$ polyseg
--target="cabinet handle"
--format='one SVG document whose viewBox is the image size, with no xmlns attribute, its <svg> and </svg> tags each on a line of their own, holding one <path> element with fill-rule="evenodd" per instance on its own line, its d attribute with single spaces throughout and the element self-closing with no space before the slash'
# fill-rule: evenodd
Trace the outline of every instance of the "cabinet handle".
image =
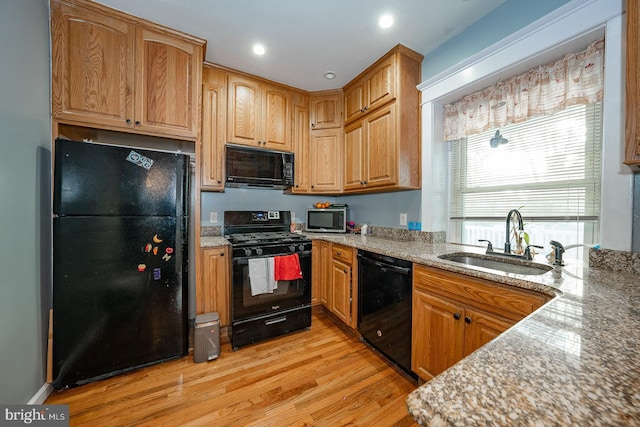
<svg viewBox="0 0 640 427">
<path fill-rule="evenodd" d="M 461 316 L 460 315 L 459 313 L 454 313 L 453 316 L 455 320 L 459 320 Z"/>
<path fill-rule="evenodd" d="M 311 185 L 312 190 L 314 187 L 314 185 Z"/>
<path fill-rule="evenodd" d="M 347 271 L 347 270 L 343 270 L 343 271 L 346 275 Z"/>
<path fill-rule="evenodd" d="M 366 181 L 364 181 L 364 185 L 367 185 L 369 183 Z"/>
<path fill-rule="evenodd" d="M 221 184 L 221 180 L 217 180 L 217 183 L 220 184 Z"/>
<path fill-rule="evenodd" d="M 339 256 L 341 256 L 341 251 L 337 251 L 336 254 Z"/>
<path fill-rule="evenodd" d="M 467 316 L 467 318 L 466 316 L 464 320 L 465 322 L 465 323 L 469 324 L 473 321 L 472 320 L 471 318 Z"/>
<path fill-rule="evenodd" d="M 126 124 L 130 125 L 132 123 L 131 119 L 126 119 Z"/>
<path fill-rule="evenodd" d="M 315 128 L 316 124 L 315 126 L 315 123 L 312 123 L 311 126 L 313 128 Z"/>
<path fill-rule="evenodd" d="M 140 126 L 141 124 L 141 122 L 140 121 L 136 121 L 135 124 L 136 126 Z"/>
<path fill-rule="evenodd" d="M 224 255 L 224 253 L 220 253 L 220 256 L 223 257 Z"/>
</svg>

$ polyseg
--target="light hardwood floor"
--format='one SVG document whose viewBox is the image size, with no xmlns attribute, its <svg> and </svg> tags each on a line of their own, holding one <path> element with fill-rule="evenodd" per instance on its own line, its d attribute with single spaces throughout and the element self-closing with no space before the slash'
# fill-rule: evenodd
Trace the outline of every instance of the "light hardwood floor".
<svg viewBox="0 0 640 427">
<path fill-rule="evenodd" d="M 194 363 L 191 356 L 141 369 L 133 372 L 71 389 L 52 392 L 46 404 L 69 404 L 70 426 L 346 426 L 417 426 L 408 414 L 405 403 L 406 395 L 418 386 L 358 340 L 346 334 L 321 312 L 313 316 L 311 329 L 242 348 L 234 352 L 228 343 L 222 345 L 221 357 L 211 362 Z"/>
</svg>

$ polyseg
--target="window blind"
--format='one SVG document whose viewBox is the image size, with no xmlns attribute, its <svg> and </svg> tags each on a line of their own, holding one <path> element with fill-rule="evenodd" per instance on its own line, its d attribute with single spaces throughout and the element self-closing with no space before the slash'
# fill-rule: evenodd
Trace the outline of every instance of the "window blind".
<svg viewBox="0 0 640 427">
<path fill-rule="evenodd" d="M 519 208 L 527 220 L 556 221 L 580 221 L 597 220 L 600 210 L 602 131 L 602 102 L 592 104 L 571 106 L 551 116 L 538 117 L 525 122 L 506 126 L 500 130 L 507 143 L 492 148 L 489 142 L 495 133 L 495 129 L 450 143 L 450 220 L 503 220 L 510 209 Z"/>
</svg>

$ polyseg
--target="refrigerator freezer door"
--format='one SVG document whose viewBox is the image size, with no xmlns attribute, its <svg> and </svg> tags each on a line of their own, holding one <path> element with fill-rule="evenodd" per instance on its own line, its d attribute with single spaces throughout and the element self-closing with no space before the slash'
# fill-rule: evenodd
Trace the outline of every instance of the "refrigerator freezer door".
<svg viewBox="0 0 640 427">
<path fill-rule="evenodd" d="M 176 217 L 61 217 L 54 220 L 53 354 L 54 387 L 59 388 L 81 384 L 147 365 L 187 354 L 187 312 L 186 283 L 183 279 L 181 245 L 176 243 Z"/>
<path fill-rule="evenodd" d="M 182 202 L 185 198 L 183 182 L 187 182 L 189 159 L 184 155 L 57 139 L 55 146 L 55 168 L 53 212 L 59 216 L 73 215 L 141 215 L 176 216 L 187 215 L 183 210 L 189 205 Z"/>
</svg>

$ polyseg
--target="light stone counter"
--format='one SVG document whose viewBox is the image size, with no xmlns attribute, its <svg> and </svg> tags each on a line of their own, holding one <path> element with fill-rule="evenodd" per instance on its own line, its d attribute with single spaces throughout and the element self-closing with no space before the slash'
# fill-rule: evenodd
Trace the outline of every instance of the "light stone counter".
<svg viewBox="0 0 640 427">
<path fill-rule="evenodd" d="M 205 248 L 221 246 L 230 245 L 229 241 L 223 237 L 219 236 L 201 236 L 200 245 L 201 248 Z"/>
<path fill-rule="evenodd" d="M 640 285 L 635 254 L 595 250 L 590 262 L 618 269 L 622 265 L 628 272 L 583 266 L 568 260 L 568 265 L 538 276 L 494 272 L 480 268 L 463 266 L 437 258 L 441 254 L 462 251 L 484 253 L 483 248 L 451 244 L 393 240 L 374 236 L 316 234 L 308 233 L 308 237 L 322 239 L 409 260 L 418 263 L 546 293 L 550 295 L 561 294 L 491 342 L 410 394 L 407 399 L 408 411 L 421 426 L 640 426 Z M 541 254 L 534 260 L 542 263 L 546 261 Z"/>
</svg>

